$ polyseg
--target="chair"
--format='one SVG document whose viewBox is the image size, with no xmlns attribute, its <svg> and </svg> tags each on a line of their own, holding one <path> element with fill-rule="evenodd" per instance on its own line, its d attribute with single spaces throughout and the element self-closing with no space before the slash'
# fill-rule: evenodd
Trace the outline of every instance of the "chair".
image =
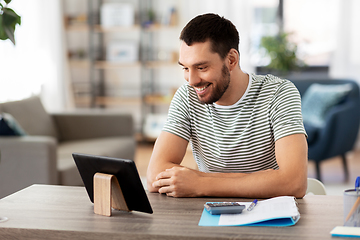
<svg viewBox="0 0 360 240">
<path fill-rule="evenodd" d="M 321 87 L 334 85 L 335 84 L 347 84 L 351 89 L 342 99 L 331 107 L 325 112 L 324 123 L 322 126 L 314 126 L 313 124 L 306 122 L 304 117 L 304 123 L 305 129 L 308 135 L 308 154 L 309 160 L 315 161 L 316 171 L 316 178 L 321 180 L 320 167 L 320 163 L 325 160 L 337 156 L 341 156 L 345 176 L 345 180 L 348 180 L 348 170 L 346 158 L 346 153 L 352 150 L 357 138 L 359 128 L 360 116 L 360 107 L 359 86 L 355 81 L 343 79 L 305 79 L 301 80 L 297 79 L 290 79 L 298 89 L 302 98 L 302 105 L 303 117 L 305 108 L 304 103 L 304 95 L 311 85 L 315 83 L 322 84 Z"/>
<path fill-rule="evenodd" d="M 322 182 L 316 179 L 312 178 L 308 178 L 307 181 L 307 189 L 306 194 L 311 194 L 311 193 L 315 195 L 326 195 L 326 189 Z"/>
</svg>

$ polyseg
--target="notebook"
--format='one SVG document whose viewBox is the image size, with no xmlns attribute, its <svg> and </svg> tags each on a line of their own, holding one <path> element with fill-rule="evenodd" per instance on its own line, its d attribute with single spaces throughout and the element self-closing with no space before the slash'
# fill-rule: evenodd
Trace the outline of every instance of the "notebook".
<svg viewBox="0 0 360 240">
<path fill-rule="evenodd" d="M 239 214 L 230 214 L 212 215 L 204 208 L 201 218 L 199 222 L 199 226 L 290 226 L 296 224 L 300 218 L 300 214 L 298 210 L 296 201 L 294 197 L 290 196 L 282 196 L 280 197 L 270 198 L 270 199 L 259 201 L 252 211 L 245 210 Z M 245 205 L 247 209 L 252 202 L 238 202 L 241 204 Z"/>
<path fill-rule="evenodd" d="M 360 238 L 360 227 L 352 227 L 342 226 L 338 226 L 334 228 L 330 233 L 333 237 L 351 237 Z"/>
</svg>

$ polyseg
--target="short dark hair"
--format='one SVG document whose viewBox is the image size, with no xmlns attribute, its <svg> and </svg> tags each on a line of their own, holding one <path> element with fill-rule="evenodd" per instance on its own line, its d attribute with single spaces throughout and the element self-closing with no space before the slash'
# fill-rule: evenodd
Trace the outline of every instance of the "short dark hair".
<svg viewBox="0 0 360 240">
<path fill-rule="evenodd" d="M 222 59 L 224 59 L 232 48 L 236 49 L 239 52 L 238 48 L 239 44 L 239 34 L 236 28 L 232 23 L 232 22 L 216 14 L 209 13 L 207 14 L 199 15 L 192 19 L 183 29 L 180 35 L 180 40 L 184 41 L 190 47 L 193 43 L 204 42 L 210 40 L 212 47 L 212 51 L 219 54 Z"/>
</svg>

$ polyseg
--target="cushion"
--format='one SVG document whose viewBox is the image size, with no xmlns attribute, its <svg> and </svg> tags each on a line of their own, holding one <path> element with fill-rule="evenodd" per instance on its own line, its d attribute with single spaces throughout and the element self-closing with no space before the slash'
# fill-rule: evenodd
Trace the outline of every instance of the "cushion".
<svg viewBox="0 0 360 240">
<path fill-rule="evenodd" d="M 48 114 L 43 106 L 39 97 L 35 96 L 22 100 L 18 101 L 6 102 L 1 104 L 2 111 L 3 111 L 12 115 L 26 132 L 28 135 L 49 136 L 57 138 L 58 135 L 56 130 L 54 121 L 50 115 Z"/>
<path fill-rule="evenodd" d="M 0 116 L 0 136 L 21 136 L 26 135 L 26 133 L 12 115 L 11 115 L 7 113 L 1 113 Z"/>
<path fill-rule="evenodd" d="M 352 88 L 351 84 L 323 84 L 313 83 L 306 91 L 302 99 L 302 113 L 304 122 L 307 122 L 311 124 L 316 127 L 321 127 L 325 124 L 326 113 L 334 106 L 341 102 L 351 90 Z"/>
</svg>

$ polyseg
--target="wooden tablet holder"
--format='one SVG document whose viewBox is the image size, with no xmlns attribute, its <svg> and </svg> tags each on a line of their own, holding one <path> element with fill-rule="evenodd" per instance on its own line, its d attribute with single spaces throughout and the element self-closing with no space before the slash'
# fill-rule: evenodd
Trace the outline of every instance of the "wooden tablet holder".
<svg viewBox="0 0 360 240">
<path fill-rule="evenodd" d="M 117 179 L 114 175 L 100 173 L 96 173 L 93 180 L 94 182 L 94 213 L 97 214 L 107 216 L 111 216 L 112 208 L 120 210 L 129 211 L 122 192 L 121 188 Z"/>
</svg>

